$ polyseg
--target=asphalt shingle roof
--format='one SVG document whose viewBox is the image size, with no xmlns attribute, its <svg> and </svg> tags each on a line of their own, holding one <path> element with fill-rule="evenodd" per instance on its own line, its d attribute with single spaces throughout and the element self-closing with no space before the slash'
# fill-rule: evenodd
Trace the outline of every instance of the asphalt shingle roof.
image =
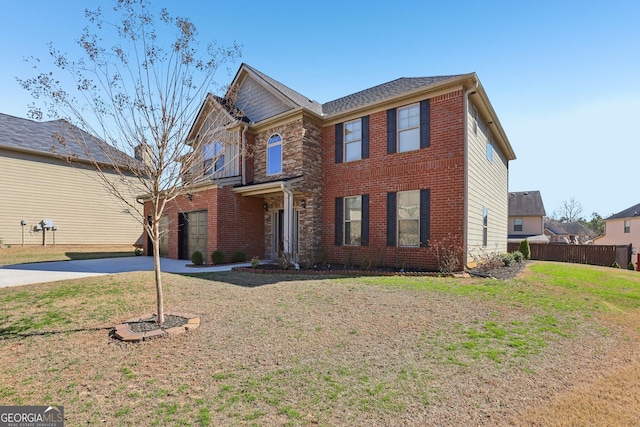
<svg viewBox="0 0 640 427">
<path fill-rule="evenodd" d="M 345 111 L 367 105 L 387 99 L 431 86 L 463 75 L 450 75 L 448 76 L 422 77 L 408 78 L 401 78 L 366 89 L 355 93 L 326 103 L 321 106 L 324 113 L 329 116 Z"/>
<path fill-rule="evenodd" d="M 640 203 L 639 203 L 613 215 L 605 219 L 607 220 L 629 218 L 640 216 Z"/>
<path fill-rule="evenodd" d="M 40 122 L 8 115 L 0 113 L 0 147 L 8 149 L 28 150 L 38 152 L 48 156 L 69 156 L 88 161 L 88 157 L 83 147 L 76 142 L 78 136 L 87 141 L 86 145 L 90 155 L 95 161 L 109 164 L 113 161 L 106 155 L 101 147 L 105 143 L 63 120 Z M 112 147 L 107 148 L 113 152 L 115 158 L 123 158 L 122 164 L 132 165 L 135 160 Z M 60 141 L 65 140 L 64 146 Z"/>
<path fill-rule="evenodd" d="M 541 195 L 539 191 L 526 191 L 524 192 L 510 192 L 509 197 L 509 203 L 508 216 L 545 216 L 546 212 L 542 200 Z"/>
</svg>

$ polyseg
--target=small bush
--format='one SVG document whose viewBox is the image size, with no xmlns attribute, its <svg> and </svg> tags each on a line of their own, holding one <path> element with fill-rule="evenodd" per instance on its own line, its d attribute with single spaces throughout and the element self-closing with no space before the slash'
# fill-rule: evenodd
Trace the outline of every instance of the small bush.
<svg viewBox="0 0 640 427">
<path fill-rule="evenodd" d="M 515 251 L 512 253 L 513 259 L 514 261 L 519 263 L 524 261 L 524 257 L 522 253 L 519 251 Z"/>
<path fill-rule="evenodd" d="M 627 269 L 630 270 L 634 271 L 635 270 L 635 266 L 634 266 L 633 262 L 630 262 L 628 265 Z"/>
<path fill-rule="evenodd" d="M 235 262 L 245 262 L 246 260 L 246 254 L 242 251 L 236 251 L 233 255 L 232 259 L 234 263 Z"/>
<path fill-rule="evenodd" d="M 258 268 L 258 267 L 260 263 L 260 258 L 257 257 L 253 257 L 251 260 L 251 267 L 254 268 Z"/>
<path fill-rule="evenodd" d="M 138 247 L 137 246 L 134 250 L 134 252 L 135 256 L 139 256 L 143 255 L 143 249 Z"/>
<path fill-rule="evenodd" d="M 613 268 L 620 268 L 620 265 L 616 262 L 615 261 L 612 265 Z"/>
<path fill-rule="evenodd" d="M 515 261 L 512 253 L 503 253 L 501 257 L 503 263 L 505 267 L 508 267 Z"/>
<path fill-rule="evenodd" d="M 212 252 L 211 257 L 212 263 L 218 265 L 216 264 L 220 264 L 224 263 L 224 256 L 221 250 L 216 250 Z"/>
<path fill-rule="evenodd" d="M 196 251 L 192 253 L 191 260 L 194 265 L 203 265 L 204 259 L 203 260 L 203 255 L 200 251 Z"/>
<path fill-rule="evenodd" d="M 445 273 L 451 273 L 463 269 L 463 263 L 464 251 L 461 244 L 461 239 L 457 236 L 449 233 L 448 235 L 440 239 L 429 241 L 429 246 L 431 246 L 433 252 L 438 262 L 440 272 Z"/>
<path fill-rule="evenodd" d="M 519 247 L 519 251 L 523 256 L 525 260 L 531 259 L 530 258 L 531 251 L 530 249 L 530 245 L 527 239 L 521 241 Z"/>
</svg>

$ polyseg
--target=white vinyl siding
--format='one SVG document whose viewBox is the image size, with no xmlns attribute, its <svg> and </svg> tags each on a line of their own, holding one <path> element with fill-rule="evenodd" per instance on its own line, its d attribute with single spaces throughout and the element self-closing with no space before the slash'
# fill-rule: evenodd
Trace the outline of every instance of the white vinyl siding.
<svg viewBox="0 0 640 427">
<path fill-rule="evenodd" d="M 467 136 L 468 134 L 467 163 L 468 184 L 467 193 L 468 200 L 467 213 L 467 238 L 469 255 L 485 252 L 506 252 L 507 248 L 508 220 L 508 163 L 501 151 L 497 148 L 497 144 L 492 144 L 492 162 L 487 161 L 487 145 L 491 137 L 491 130 L 471 105 L 467 112 L 468 123 Z M 483 248 L 483 218 L 484 208 L 488 208 L 489 218 L 486 230 L 487 236 L 486 248 Z M 471 256 L 468 261 L 473 261 Z M 476 116 L 478 121 L 476 125 Z"/>
<path fill-rule="evenodd" d="M 25 228 L 25 245 L 42 245 L 42 232 L 33 232 L 33 226 L 44 219 L 50 219 L 57 228 L 55 235 L 56 244 L 120 244 L 133 245 L 142 233 L 142 226 L 134 217 L 122 211 L 132 208 L 123 206 L 121 202 L 106 191 L 101 183 L 97 181 L 96 172 L 90 169 L 79 169 L 62 160 L 10 151 L 0 150 L 0 198 L 2 205 L 0 212 L 0 239 L 5 243 L 16 245 L 21 244 L 21 220 L 27 220 L 28 224 Z M 135 196 L 142 194 L 142 190 L 135 195 L 131 194 L 133 205 L 142 209 L 142 205 L 135 203 Z M 52 233 L 47 232 L 47 244 L 52 244 Z M 114 174 L 113 178 L 117 181 L 120 177 Z"/>
</svg>

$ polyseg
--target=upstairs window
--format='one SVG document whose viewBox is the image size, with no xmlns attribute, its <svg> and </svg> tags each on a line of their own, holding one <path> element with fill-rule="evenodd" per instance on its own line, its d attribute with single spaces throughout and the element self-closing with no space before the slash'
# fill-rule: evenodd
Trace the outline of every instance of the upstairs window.
<svg viewBox="0 0 640 427">
<path fill-rule="evenodd" d="M 630 220 L 625 220 L 624 223 L 624 233 L 630 233 Z"/>
<path fill-rule="evenodd" d="M 408 107 L 398 109 L 398 130 L 398 152 L 403 152 L 416 150 L 420 149 L 420 112 L 419 103 Z"/>
<path fill-rule="evenodd" d="M 204 175 L 206 176 L 214 174 L 216 172 L 223 171 L 225 163 L 224 149 L 224 145 L 220 142 L 216 142 L 213 144 L 205 144 L 203 148 L 204 170 Z"/>
<path fill-rule="evenodd" d="M 486 156 L 489 162 L 491 163 L 493 158 L 493 139 L 490 135 L 487 139 L 486 146 Z"/>
<path fill-rule="evenodd" d="M 523 219 L 521 218 L 515 218 L 514 221 L 514 231 L 520 232 L 523 231 Z"/>
<path fill-rule="evenodd" d="M 358 119 L 344 124 L 344 144 L 345 162 L 360 160 L 362 157 L 362 123 L 361 119 Z"/>
<path fill-rule="evenodd" d="M 273 175 L 282 173 L 282 137 L 278 134 L 273 134 L 269 139 L 267 143 L 267 175 Z"/>
</svg>

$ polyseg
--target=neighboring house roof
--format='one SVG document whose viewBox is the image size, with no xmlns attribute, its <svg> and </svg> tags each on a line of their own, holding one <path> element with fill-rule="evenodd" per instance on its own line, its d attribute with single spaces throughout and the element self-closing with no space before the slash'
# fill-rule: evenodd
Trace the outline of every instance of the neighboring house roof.
<svg viewBox="0 0 640 427">
<path fill-rule="evenodd" d="M 63 120 L 40 122 L 8 115 L 0 113 L 0 148 L 16 151 L 29 152 L 50 157 L 65 157 L 88 161 L 90 157 L 97 162 L 111 164 L 114 157 L 122 159 L 121 164 L 133 166 L 134 159 L 122 152 L 108 145 L 107 150 L 112 150 L 112 158 L 106 155 L 103 149 L 105 143 Z M 84 147 L 77 143 L 78 138 L 82 138 L 86 142 L 87 154 Z"/>
<path fill-rule="evenodd" d="M 587 236 L 591 237 L 595 236 L 595 232 L 589 229 L 580 223 L 576 221 L 574 222 L 562 223 L 556 220 L 550 219 L 545 220 L 545 229 L 551 232 L 556 235 L 566 235 Z"/>
<path fill-rule="evenodd" d="M 329 116 L 353 109 L 365 106 L 388 99 L 428 87 L 455 78 L 466 76 L 465 74 L 458 75 L 427 77 L 407 78 L 401 78 L 366 89 L 358 92 L 326 103 L 322 105 L 323 113 Z"/>
<path fill-rule="evenodd" d="M 637 217 L 640 216 L 640 203 L 639 203 L 613 215 L 612 215 L 604 220 L 612 220 L 617 219 Z"/>
<path fill-rule="evenodd" d="M 509 201 L 508 216 L 545 216 L 546 213 L 541 196 L 540 191 L 526 191 L 522 192 L 510 192 L 509 197 Z"/>
</svg>

